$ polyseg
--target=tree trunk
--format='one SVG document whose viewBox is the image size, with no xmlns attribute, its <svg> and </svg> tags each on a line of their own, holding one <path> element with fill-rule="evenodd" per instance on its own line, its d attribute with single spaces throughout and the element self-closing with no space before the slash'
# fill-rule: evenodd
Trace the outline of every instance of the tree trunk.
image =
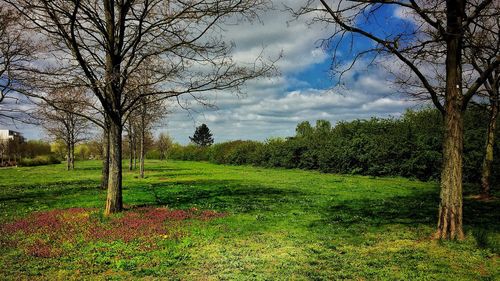
<svg viewBox="0 0 500 281">
<path fill-rule="evenodd" d="M 490 182 L 492 165 L 494 157 L 494 146 L 495 136 L 496 122 L 498 115 L 498 103 L 496 99 L 490 102 L 491 105 L 488 128 L 486 138 L 486 142 L 485 153 L 483 161 L 482 169 L 481 184 L 481 198 L 488 198 L 490 195 Z"/>
<path fill-rule="evenodd" d="M 104 129 L 103 135 L 104 139 L 103 148 L 103 157 L 102 159 L 103 163 L 102 170 L 101 185 L 101 189 L 107 189 L 108 185 L 109 175 L 109 169 L 110 161 L 109 157 L 110 153 L 109 154 L 110 149 L 109 130 L 109 128 L 105 129 Z"/>
<path fill-rule="evenodd" d="M 441 175 L 441 187 L 438 226 L 436 238 L 441 239 L 463 239 L 464 236 L 462 228 L 462 165 L 463 143 L 463 112 L 459 109 L 450 110 L 451 106 L 447 109 L 445 117 L 445 136 L 443 148 L 443 167 Z"/>
<path fill-rule="evenodd" d="M 105 215 L 116 213 L 122 211 L 123 207 L 122 198 L 122 130 L 121 120 L 112 120 L 110 127 L 109 133 L 110 139 L 110 151 L 109 155 L 110 163 L 108 187 L 106 204 Z"/>
<path fill-rule="evenodd" d="M 445 131 L 443 147 L 443 166 L 441 176 L 441 186 L 439 211 L 437 231 L 435 236 L 439 239 L 464 239 L 462 224 L 462 167 L 463 145 L 463 109 L 465 108 L 461 91 L 462 87 L 462 78 L 461 55 L 463 36 L 463 31 L 461 26 L 463 17 L 465 13 L 465 4 L 464 0 L 447 0 L 447 30 L 446 43 L 447 47 L 446 68 L 446 88 L 444 121 Z"/>
<path fill-rule="evenodd" d="M 134 169 L 138 168 L 137 167 L 137 149 L 136 140 L 134 140 L 133 151 L 133 153 Z"/>
<path fill-rule="evenodd" d="M 70 165 L 70 169 L 73 170 L 74 170 L 75 156 L 75 145 L 74 140 L 72 140 L 71 145 L 71 152 Z"/>
<path fill-rule="evenodd" d="M 130 127 L 128 139 L 129 141 L 129 171 L 132 171 L 133 169 L 133 156 L 134 158 L 133 151 L 133 147 L 132 138 L 131 134 L 132 130 Z"/>
<path fill-rule="evenodd" d="M 71 145 L 69 141 L 68 142 L 66 145 L 67 155 L 66 159 L 67 157 L 67 171 L 70 171 L 71 169 Z"/>
<path fill-rule="evenodd" d="M 141 136 L 140 143 L 140 178 L 144 178 L 144 172 L 145 152 L 145 143 L 146 127 L 145 129 L 146 123 L 146 119 L 145 121 L 146 115 L 146 106 L 144 102 L 144 100 L 142 105 L 141 120 L 141 133 L 140 138 Z"/>
<path fill-rule="evenodd" d="M 144 178 L 144 171 L 145 165 L 144 167 L 145 157 L 145 130 L 143 127 L 141 130 L 140 150 L 140 178 Z"/>
</svg>

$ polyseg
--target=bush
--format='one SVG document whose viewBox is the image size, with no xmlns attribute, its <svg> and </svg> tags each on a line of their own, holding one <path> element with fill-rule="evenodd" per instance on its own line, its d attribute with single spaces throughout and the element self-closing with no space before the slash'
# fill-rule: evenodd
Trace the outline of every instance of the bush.
<svg viewBox="0 0 500 281">
<path fill-rule="evenodd" d="M 209 148 L 190 145 L 186 146 L 174 145 L 170 153 L 170 158 L 179 160 L 208 161 L 219 164 L 244 165 L 253 165 L 267 167 L 295 168 L 317 170 L 333 173 L 356 174 L 379 176 L 401 176 L 423 180 L 439 180 L 442 160 L 443 123 L 441 114 L 432 108 L 418 111 L 408 111 L 400 118 L 357 120 L 349 122 L 340 122 L 334 127 L 327 121 L 319 119 L 313 127 L 307 121 L 297 125 L 296 136 L 288 138 L 273 138 L 263 142 L 237 140 L 216 144 Z M 471 107 L 465 115 L 464 158 L 464 182 L 478 182 L 480 177 L 488 114 L 483 108 Z M 492 183 L 498 182 L 500 175 L 499 171 L 500 159 L 496 157 L 494 163 Z M 495 156 L 500 152 L 495 145 Z"/>
<path fill-rule="evenodd" d="M 34 158 L 23 158 L 18 164 L 18 166 L 26 166 L 24 167 L 33 166 L 38 166 L 54 164 L 60 164 L 61 162 L 58 158 L 53 155 L 46 155 L 44 156 L 37 156 Z"/>
<path fill-rule="evenodd" d="M 209 161 L 209 147 L 201 147 L 191 144 L 183 146 L 176 144 L 172 146 L 169 155 L 170 159 L 178 160 L 195 161 Z"/>
<path fill-rule="evenodd" d="M 214 163 L 220 164 L 243 165 L 256 164 L 258 161 L 257 157 L 258 149 L 264 144 L 254 141 L 247 141 L 237 140 L 218 144 L 214 145 L 210 148 L 209 156 L 209 160 Z"/>
</svg>

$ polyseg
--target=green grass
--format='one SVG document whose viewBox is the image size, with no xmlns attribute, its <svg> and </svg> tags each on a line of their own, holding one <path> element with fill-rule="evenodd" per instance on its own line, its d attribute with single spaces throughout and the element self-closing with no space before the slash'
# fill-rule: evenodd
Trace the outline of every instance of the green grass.
<svg viewBox="0 0 500 281">
<path fill-rule="evenodd" d="M 22 247 L 41 239 L 50 244 L 50 236 L 30 235 L 21 232 L 0 239 L 0 279 L 39 279 L 44 280 L 77 279 L 120 280 L 124 279 L 215 280 L 500 280 L 498 261 L 500 250 L 500 205 L 498 201 L 481 202 L 470 199 L 465 194 L 464 213 L 466 240 L 461 242 L 441 242 L 430 239 L 435 227 L 438 202 L 438 187 L 436 183 L 425 183 L 399 178 L 380 178 L 323 174 L 307 171 L 225 166 L 194 162 L 173 162 L 147 161 L 146 179 L 137 179 L 137 172 L 124 172 L 124 203 L 130 213 L 138 206 L 167 207 L 172 210 L 183 209 L 214 210 L 227 216 L 208 220 L 190 219 L 176 223 L 167 221 L 165 227 L 180 234 L 169 238 L 152 237 L 154 242 L 128 241 L 113 239 L 87 241 L 78 236 L 58 246 L 64 253 L 53 257 L 40 257 L 31 255 Z M 105 201 L 105 192 L 98 189 L 100 173 L 99 162 L 77 162 L 77 170 L 70 172 L 64 171 L 64 164 L 38 167 L 0 169 L 0 224 L 4 225 L 41 211 L 82 207 L 88 209 L 88 216 L 105 227 L 113 219 L 119 219 L 121 215 L 110 218 L 102 217 L 95 208 L 102 209 Z"/>
</svg>

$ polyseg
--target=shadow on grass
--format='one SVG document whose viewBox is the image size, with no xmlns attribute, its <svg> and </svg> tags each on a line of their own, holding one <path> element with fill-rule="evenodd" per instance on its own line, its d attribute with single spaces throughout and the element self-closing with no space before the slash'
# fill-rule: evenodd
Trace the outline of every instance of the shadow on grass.
<svg viewBox="0 0 500 281">
<path fill-rule="evenodd" d="M 75 171 L 89 171 L 102 170 L 102 167 L 100 166 L 94 166 L 82 167 L 76 166 L 75 169 Z"/>
<path fill-rule="evenodd" d="M 154 196 L 155 204 L 164 206 L 165 205 L 175 208 L 182 208 L 195 205 L 222 210 L 236 212 L 269 211 L 284 205 L 291 204 L 299 199 L 302 194 L 300 191 L 285 189 L 272 188 L 267 186 L 259 185 L 246 184 L 242 181 L 226 180 L 199 180 L 195 181 L 186 181 L 159 183 L 152 184 L 148 187 L 148 191 Z"/>
<path fill-rule="evenodd" d="M 388 197 L 384 199 L 376 199 L 352 200 L 336 202 L 332 202 L 326 209 L 324 213 L 324 222 L 329 223 L 342 224 L 365 223 L 375 226 L 385 224 L 431 224 L 436 223 L 439 203 L 439 196 L 438 192 L 421 191 L 408 196 L 404 196 Z M 497 222 L 500 215 L 500 201 L 481 202 L 475 200 L 465 199 L 463 212 L 464 214 L 464 225 L 478 227 L 478 226 L 494 230 L 500 230 L 500 224 Z"/>
<path fill-rule="evenodd" d="M 157 166 L 159 167 L 148 167 L 147 166 L 146 171 L 154 171 L 171 172 L 186 171 L 190 170 L 191 171 L 193 169 L 179 168 L 167 167 L 161 166 Z"/>
<path fill-rule="evenodd" d="M 422 191 L 408 196 L 389 197 L 382 200 L 367 199 L 361 200 L 352 200 L 337 202 L 333 201 L 325 209 L 320 220 L 313 222 L 310 226 L 313 231 L 322 231 L 327 225 L 331 230 L 336 229 L 357 237 L 365 230 L 374 231 L 387 229 L 380 226 L 393 225 L 405 225 L 410 228 L 417 228 L 422 225 L 433 227 L 437 224 L 437 215 L 440 198 L 438 191 Z M 475 237 L 479 247 L 489 248 L 498 253 L 498 244 L 488 242 L 490 234 L 500 232 L 499 220 L 500 216 L 500 201 L 480 202 L 475 200 L 465 199 L 463 207 L 463 221 L 465 233 L 471 234 Z"/>
<path fill-rule="evenodd" d="M 97 190 L 99 186 L 99 181 L 95 180 L 76 180 L 78 181 L 57 182 L 42 184 L 32 184 L 28 185 L 24 184 L 17 185 L 1 186 L 0 187 L 9 192 L 0 193 L 0 202 L 11 201 L 25 202 L 34 201 L 41 201 L 50 200 L 60 196 L 76 194 L 90 190 Z"/>
</svg>

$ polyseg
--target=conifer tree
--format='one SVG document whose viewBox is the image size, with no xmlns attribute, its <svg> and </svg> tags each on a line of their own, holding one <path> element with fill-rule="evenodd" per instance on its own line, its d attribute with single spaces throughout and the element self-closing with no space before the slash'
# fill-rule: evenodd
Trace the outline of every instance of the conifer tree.
<svg viewBox="0 0 500 281">
<path fill-rule="evenodd" d="M 194 135 L 191 137 L 189 137 L 191 141 L 192 142 L 199 146 L 210 146 L 214 141 L 213 136 L 210 130 L 206 124 L 202 124 L 196 128 Z"/>
</svg>

